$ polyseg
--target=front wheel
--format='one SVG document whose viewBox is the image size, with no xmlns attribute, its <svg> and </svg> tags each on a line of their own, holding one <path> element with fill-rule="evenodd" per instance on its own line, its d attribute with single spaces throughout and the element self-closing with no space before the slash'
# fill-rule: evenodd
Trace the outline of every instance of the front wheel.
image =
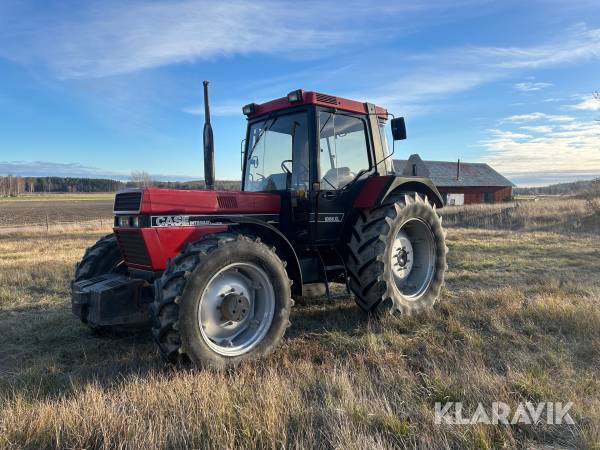
<svg viewBox="0 0 600 450">
<path fill-rule="evenodd" d="M 279 344 L 289 323 L 289 317 L 292 304 L 289 280 L 283 263 L 272 248 L 251 237 L 231 232 L 225 232 L 207 236 L 194 244 L 190 244 L 182 253 L 172 260 L 164 274 L 156 283 L 156 299 L 151 309 L 154 321 L 153 333 L 162 354 L 167 360 L 173 362 L 189 359 L 197 365 L 221 368 L 268 354 Z"/>
<path fill-rule="evenodd" d="M 126 273 L 127 271 L 123 258 L 119 250 L 116 237 L 113 233 L 101 238 L 92 246 L 87 249 L 82 259 L 76 266 L 73 282 L 91 278 L 108 273 Z"/>
<path fill-rule="evenodd" d="M 113 233 L 101 238 L 92 246 L 87 249 L 81 261 L 77 263 L 74 276 L 71 284 L 80 281 L 112 273 L 125 275 L 128 271 L 127 267 L 119 249 L 116 237 Z M 93 331 L 101 335 L 111 331 L 118 331 L 123 327 L 107 326 L 99 326 L 88 321 L 89 309 L 86 305 L 78 314 L 81 321 L 85 324 Z"/>
<path fill-rule="evenodd" d="M 394 194 L 384 204 L 362 214 L 355 222 L 350 242 L 347 247 L 348 258 L 347 265 L 350 278 L 350 287 L 354 294 L 358 305 L 367 312 L 397 311 L 407 315 L 431 307 L 439 297 L 447 267 L 446 262 L 447 249 L 441 218 L 432 205 L 418 194 Z"/>
</svg>

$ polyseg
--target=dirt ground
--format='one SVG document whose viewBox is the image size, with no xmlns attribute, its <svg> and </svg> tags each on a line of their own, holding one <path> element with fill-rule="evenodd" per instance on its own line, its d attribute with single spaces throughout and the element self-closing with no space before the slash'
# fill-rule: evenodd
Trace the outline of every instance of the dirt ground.
<svg viewBox="0 0 600 450">
<path fill-rule="evenodd" d="M 61 223 L 85 222 L 90 220 L 105 219 L 110 220 L 112 216 L 113 199 L 105 195 L 95 196 L 88 194 L 81 194 L 81 198 L 75 195 L 65 198 L 57 196 L 36 200 L 31 198 L 5 201 L 0 200 L 0 227 L 16 227 L 38 225 L 45 225 L 47 220 L 50 224 Z"/>
</svg>

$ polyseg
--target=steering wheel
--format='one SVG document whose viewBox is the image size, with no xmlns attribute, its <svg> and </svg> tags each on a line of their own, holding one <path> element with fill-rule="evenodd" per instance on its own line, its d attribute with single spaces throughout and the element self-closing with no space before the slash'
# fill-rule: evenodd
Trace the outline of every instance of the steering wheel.
<svg viewBox="0 0 600 450">
<path fill-rule="evenodd" d="M 290 174 L 292 173 L 291 170 L 288 169 L 285 164 L 288 163 L 294 164 L 292 160 L 283 160 L 280 166 L 283 172 L 288 173 L 286 174 Z"/>
<path fill-rule="evenodd" d="M 261 181 L 265 179 L 265 176 L 262 174 L 257 172 L 254 174 L 260 177 L 258 180 L 255 181 Z"/>
</svg>

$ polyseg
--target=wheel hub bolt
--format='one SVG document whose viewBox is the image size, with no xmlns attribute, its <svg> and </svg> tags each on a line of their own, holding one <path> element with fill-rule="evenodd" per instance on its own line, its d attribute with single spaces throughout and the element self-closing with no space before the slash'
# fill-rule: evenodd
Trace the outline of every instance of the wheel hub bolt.
<svg viewBox="0 0 600 450">
<path fill-rule="evenodd" d="M 408 261 L 408 254 L 404 248 L 401 248 L 398 252 L 397 257 L 397 261 L 400 267 L 403 268 L 405 267 Z"/>
</svg>

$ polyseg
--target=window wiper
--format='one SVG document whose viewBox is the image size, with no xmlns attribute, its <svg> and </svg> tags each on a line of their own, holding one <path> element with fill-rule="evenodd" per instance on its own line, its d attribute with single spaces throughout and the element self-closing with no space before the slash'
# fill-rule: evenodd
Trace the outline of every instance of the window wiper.
<svg viewBox="0 0 600 450">
<path fill-rule="evenodd" d="M 252 155 L 258 143 L 259 143 L 263 136 L 265 132 L 269 130 L 274 124 L 277 121 L 278 117 L 274 117 L 276 118 L 273 118 L 271 124 L 263 128 L 260 133 L 252 147 L 247 157 L 248 160 Z M 270 119 L 268 116 L 266 120 L 265 118 L 265 123 Z"/>
</svg>

